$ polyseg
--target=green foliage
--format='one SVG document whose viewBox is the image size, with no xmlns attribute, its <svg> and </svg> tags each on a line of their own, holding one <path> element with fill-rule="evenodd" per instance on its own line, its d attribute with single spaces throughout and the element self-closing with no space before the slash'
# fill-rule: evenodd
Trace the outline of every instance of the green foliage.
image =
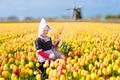
<svg viewBox="0 0 120 80">
<path fill-rule="evenodd" d="M 63 41 L 61 45 L 60 46 L 60 50 L 63 54 L 68 55 L 69 52 L 72 51 L 72 44 L 69 43 L 64 41 L 64 43 Z"/>
<path fill-rule="evenodd" d="M 120 19 L 120 14 L 116 15 L 114 15 L 108 14 L 110 15 L 106 15 L 105 19 Z"/>
</svg>

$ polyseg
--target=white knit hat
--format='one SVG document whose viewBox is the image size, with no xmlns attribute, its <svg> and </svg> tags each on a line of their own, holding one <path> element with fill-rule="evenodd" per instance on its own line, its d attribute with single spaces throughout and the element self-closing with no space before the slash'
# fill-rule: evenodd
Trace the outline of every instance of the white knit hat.
<svg viewBox="0 0 120 80">
<path fill-rule="evenodd" d="M 52 31 L 52 30 L 49 25 L 48 25 L 46 20 L 43 18 L 42 18 L 39 25 L 38 36 L 40 36 L 42 34 L 45 27 L 49 27 L 49 32 Z"/>
</svg>

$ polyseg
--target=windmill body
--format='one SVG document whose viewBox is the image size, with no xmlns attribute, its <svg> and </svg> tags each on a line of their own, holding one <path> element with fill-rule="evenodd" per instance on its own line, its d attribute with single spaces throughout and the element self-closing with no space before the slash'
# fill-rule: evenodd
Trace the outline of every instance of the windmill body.
<svg viewBox="0 0 120 80">
<path fill-rule="evenodd" d="M 81 8 L 76 8 L 76 6 L 73 10 L 73 20 L 75 20 L 82 19 L 81 10 Z"/>
</svg>

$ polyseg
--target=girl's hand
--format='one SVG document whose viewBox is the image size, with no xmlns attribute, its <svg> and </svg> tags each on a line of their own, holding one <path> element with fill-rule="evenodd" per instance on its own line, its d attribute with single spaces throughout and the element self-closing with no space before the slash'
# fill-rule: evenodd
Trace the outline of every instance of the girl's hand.
<svg viewBox="0 0 120 80">
<path fill-rule="evenodd" d="M 59 37 L 57 40 L 57 42 L 60 42 L 61 41 Z"/>
<path fill-rule="evenodd" d="M 55 47 L 59 45 L 58 44 L 60 43 L 60 38 L 58 38 L 54 44 Z"/>
<path fill-rule="evenodd" d="M 54 53 L 52 53 L 49 55 L 49 59 L 50 58 L 54 59 L 55 57 Z"/>
</svg>

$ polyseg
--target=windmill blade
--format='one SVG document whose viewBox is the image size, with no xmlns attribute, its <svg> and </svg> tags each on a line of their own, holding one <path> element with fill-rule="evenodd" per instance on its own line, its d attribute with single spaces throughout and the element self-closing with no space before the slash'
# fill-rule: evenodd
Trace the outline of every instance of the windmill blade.
<svg viewBox="0 0 120 80">
<path fill-rule="evenodd" d="M 69 11 L 67 10 L 73 10 L 73 8 L 69 8 L 65 10 Z"/>
</svg>

